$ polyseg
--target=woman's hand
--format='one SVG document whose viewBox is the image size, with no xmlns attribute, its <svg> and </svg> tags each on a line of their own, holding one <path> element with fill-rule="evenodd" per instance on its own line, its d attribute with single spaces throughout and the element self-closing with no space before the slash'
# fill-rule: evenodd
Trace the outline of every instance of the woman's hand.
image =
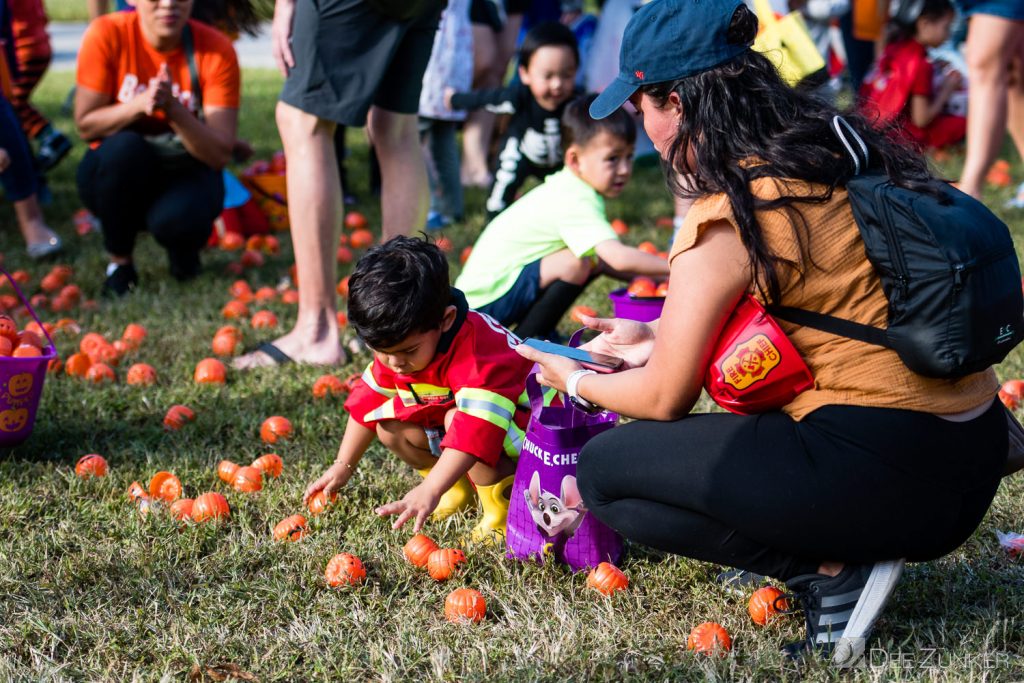
<svg viewBox="0 0 1024 683">
<path fill-rule="evenodd" d="M 271 33 L 272 49 L 272 54 L 280 73 L 287 78 L 289 71 L 295 64 L 290 42 L 295 11 L 295 0 L 276 0 Z"/>
<path fill-rule="evenodd" d="M 648 324 L 626 319 L 602 319 L 581 314 L 580 319 L 586 327 L 602 332 L 598 336 L 580 347 L 595 353 L 600 353 L 620 358 L 624 361 L 623 369 L 642 367 L 648 362 L 654 348 L 655 330 Z"/>
<path fill-rule="evenodd" d="M 312 497 L 321 491 L 329 498 L 347 483 L 352 469 L 344 463 L 339 462 L 335 462 L 316 480 L 307 487 L 303 495 L 303 504 L 307 504 Z"/>
<path fill-rule="evenodd" d="M 584 367 L 574 360 L 565 357 L 547 353 L 538 350 L 524 344 L 520 344 L 514 348 L 519 355 L 538 364 L 541 370 L 537 377 L 539 383 L 543 386 L 551 387 L 561 392 L 566 392 L 566 380 L 570 374 Z"/>
<path fill-rule="evenodd" d="M 413 532 L 419 532 L 427 518 L 436 508 L 441 496 L 425 481 L 409 491 L 401 500 L 377 507 L 375 511 L 379 516 L 399 515 L 391 527 L 397 529 L 410 519 L 415 518 Z"/>
</svg>

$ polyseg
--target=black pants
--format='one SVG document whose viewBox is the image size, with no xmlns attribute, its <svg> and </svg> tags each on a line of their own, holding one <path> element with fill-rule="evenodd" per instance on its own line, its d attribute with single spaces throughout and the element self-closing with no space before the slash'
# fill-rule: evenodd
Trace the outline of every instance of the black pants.
<svg viewBox="0 0 1024 683">
<path fill-rule="evenodd" d="M 137 233 L 147 231 L 172 254 L 196 255 L 210 237 L 212 224 L 223 209 L 224 189 L 222 173 L 198 162 L 184 171 L 171 173 L 161 170 L 156 153 L 141 135 L 132 131 L 121 131 L 103 141 L 100 147 L 87 152 L 78 168 L 77 180 L 80 197 L 87 208 L 101 220 L 105 246 L 109 253 L 118 256 L 131 256 Z"/>
<path fill-rule="evenodd" d="M 822 561 L 862 563 L 901 558 L 922 562 L 944 556 L 965 541 L 981 521 L 995 494 L 1008 453 L 1007 430 L 1002 406 L 996 400 L 988 411 L 973 421 L 955 424 L 931 415 L 898 410 L 842 406 L 825 407 L 796 422 L 779 411 L 750 417 L 721 414 L 694 415 L 675 422 L 636 421 L 601 434 L 584 447 L 578 464 L 578 482 L 585 504 L 598 518 L 628 538 L 653 547 L 700 560 L 741 568 L 785 580 L 800 574 L 815 572 Z"/>
<path fill-rule="evenodd" d="M 498 158 L 498 164 L 485 206 L 486 210 L 486 218 L 488 222 L 515 200 L 518 192 L 529 177 L 541 179 L 561 169 L 561 165 L 550 167 L 537 165 L 521 152 L 519 139 L 510 137 L 502 141 L 502 148 Z"/>
</svg>

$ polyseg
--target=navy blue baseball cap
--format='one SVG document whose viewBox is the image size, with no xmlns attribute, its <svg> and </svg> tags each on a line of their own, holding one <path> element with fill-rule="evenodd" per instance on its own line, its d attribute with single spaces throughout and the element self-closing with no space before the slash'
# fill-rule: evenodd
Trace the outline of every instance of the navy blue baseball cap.
<svg viewBox="0 0 1024 683">
<path fill-rule="evenodd" d="M 671 81 L 700 73 L 730 61 L 750 48 L 748 44 L 728 44 L 727 33 L 736 9 L 743 4 L 742 0 L 653 0 L 641 8 L 626 25 L 620 53 L 620 74 L 591 104 L 589 111 L 593 119 L 605 118 L 624 104 L 635 91 L 644 85 Z"/>
</svg>

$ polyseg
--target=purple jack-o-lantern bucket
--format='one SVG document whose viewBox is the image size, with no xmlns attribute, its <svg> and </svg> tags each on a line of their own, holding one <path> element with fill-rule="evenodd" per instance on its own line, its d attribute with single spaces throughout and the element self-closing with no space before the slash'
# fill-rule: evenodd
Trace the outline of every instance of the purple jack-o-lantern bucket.
<svg viewBox="0 0 1024 683">
<path fill-rule="evenodd" d="M 581 448 L 594 436 L 615 426 L 618 418 L 617 414 L 605 412 L 589 415 L 571 406 L 544 406 L 543 391 L 532 374 L 526 382 L 532 413 L 521 451 L 511 494 L 506 534 L 507 556 L 514 559 L 544 561 L 550 558 L 568 565 L 576 572 L 598 565 L 602 561 L 617 563 L 622 551 L 621 537 L 586 511 L 576 483 L 576 465 Z"/>
<path fill-rule="evenodd" d="M 32 433 L 38 407 L 40 401 L 48 363 L 57 356 L 54 343 L 39 320 L 28 301 L 15 282 L 4 270 L 0 269 L 8 280 L 34 320 L 39 323 L 45 337 L 44 348 L 41 356 L 31 357 L 0 357 L 0 447 L 12 447 L 25 441 Z"/>
</svg>

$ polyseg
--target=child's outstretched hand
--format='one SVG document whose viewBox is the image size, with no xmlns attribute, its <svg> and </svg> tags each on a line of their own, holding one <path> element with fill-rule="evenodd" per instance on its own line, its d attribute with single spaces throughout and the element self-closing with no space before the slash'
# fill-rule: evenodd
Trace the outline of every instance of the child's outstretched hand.
<svg viewBox="0 0 1024 683">
<path fill-rule="evenodd" d="M 412 489 L 400 500 L 376 508 L 375 512 L 380 516 L 399 515 L 391 527 L 396 530 L 411 518 L 415 518 L 414 527 L 414 532 L 419 532 L 427 518 L 435 509 L 440 499 L 440 494 L 435 493 L 425 482 Z"/>
<path fill-rule="evenodd" d="M 10 156 L 6 150 L 0 147 L 0 173 L 7 169 L 11 162 Z"/>
</svg>

